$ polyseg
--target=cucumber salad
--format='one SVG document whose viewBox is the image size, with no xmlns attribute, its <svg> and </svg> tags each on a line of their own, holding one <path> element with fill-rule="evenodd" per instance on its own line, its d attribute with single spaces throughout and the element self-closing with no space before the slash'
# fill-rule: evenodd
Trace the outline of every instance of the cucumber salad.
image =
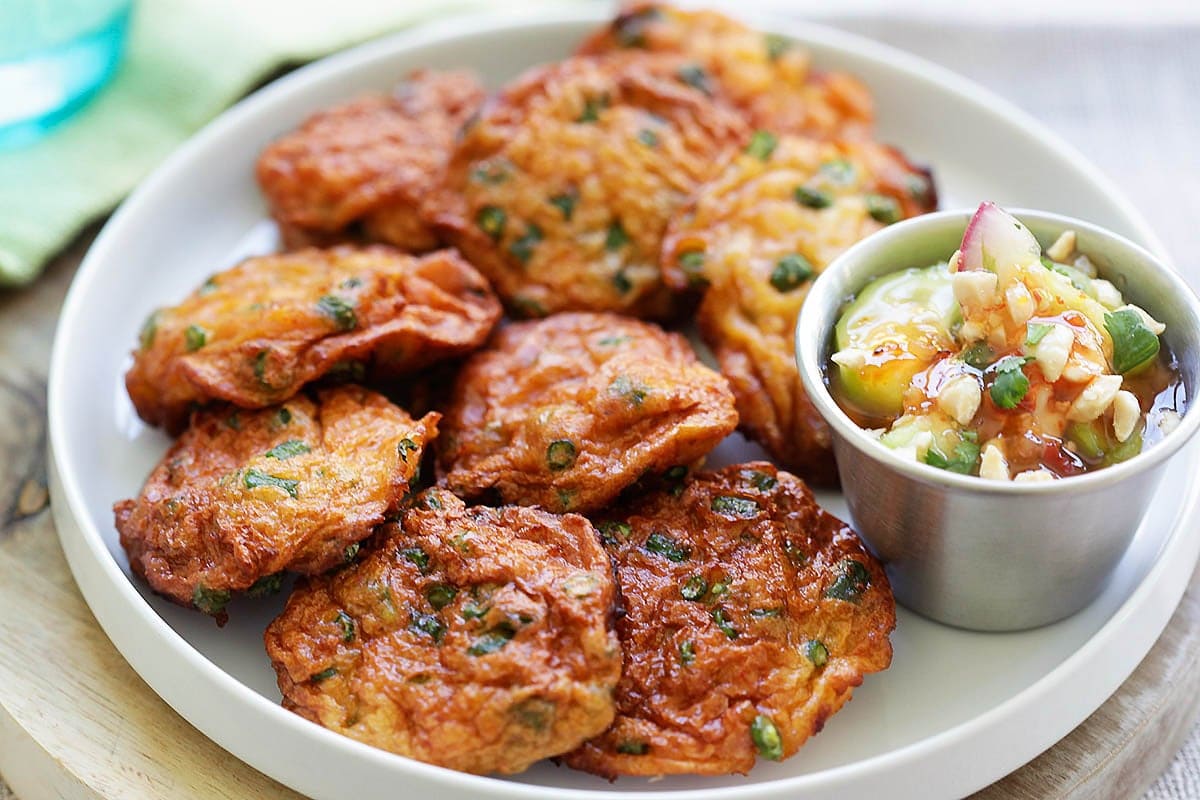
<svg viewBox="0 0 1200 800">
<path fill-rule="evenodd" d="M 871 282 L 846 305 L 836 326 L 829 385 L 839 405 L 860 425 L 876 434 L 882 444 L 932 467 L 994 480 L 1049 481 L 1086 472 L 1126 460 L 1156 442 L 1179 422 L 1185 400 L 1179 372 L 1160 338 L 1166 327 L 1141 308 L 1126 302 L 1119 287 L 1101 277 L 1086 253 L 1078 252 L 1076 232 L 1064 231 L 1045 251 L 1024 225 L 993 203 L 982 203 L 967 227 L 960 248 L 946 262 L 890 273 Z"/>
</svg>

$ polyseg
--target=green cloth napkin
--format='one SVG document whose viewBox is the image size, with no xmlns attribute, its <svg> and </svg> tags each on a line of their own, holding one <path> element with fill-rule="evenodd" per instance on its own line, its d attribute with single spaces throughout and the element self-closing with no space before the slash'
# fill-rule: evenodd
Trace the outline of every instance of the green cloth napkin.
<svg viewBox="0 0 1200 800">
<path fill-rule="evenodd" d="M 137 0 L 126 54 L 113 80 L 93 101 L 39 142 L 23 148 L 0 151 L 0 287 L 25 285 L 90 222 L 113 208 L 150 170 L 187 137 L 251 89 L 285 66 L 296 64 L 433 17 L 496 4 L 471 0 L 142 0 Z"/>
</svg>

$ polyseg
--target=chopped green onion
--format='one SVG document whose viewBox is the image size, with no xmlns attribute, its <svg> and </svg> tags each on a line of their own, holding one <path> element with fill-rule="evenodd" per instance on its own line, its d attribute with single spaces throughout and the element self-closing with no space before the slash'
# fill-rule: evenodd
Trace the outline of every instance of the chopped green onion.
<svg viewBox="0 0 1200 800">
<path fill-rule="evenodd" d="M 496 163 L 482 162 L 474 167 L 471 172 L 471 180 L 480 183 L 490 185 L 497 185 L 505 182 L 509 178 L 508 163 Z"/>
<path fill-rule="evenodd" d="M 432 638 L 435 643 L 440 643 L 446 631 L 446 626 L 439 618 L 434 615 L 411 613 L 409 628 L 414 631 L 426 634 Z"/>
<path fill-rule="evenodd" d="M 1134 371 L 1148 363 L 1158 355 L 1160 348 L 1159 338 L 1147 327 L 1140 314 L 1132 309 L 1124 309 L 1113 312 L 1105 313 L 1104 324 L 1113 342 L 1112 367 L 1119 374 L 1124 374 Z"/>
<path fill-rule="evenodd" d="M 514 311 L 520 316 L 527 317 L 544 317 L 547 313 L 545 308 L 540 302 L 535 299 L 518 295 L 514 297 L 510 301 Z"/>
<path fill-rule="evenodd" d="M 769 61 L 775 61 L 785 53 L 792 45 L 792 41 L 783 36 L 776 34 L 766 34 L 764 38 L 767 57 Z"/>
<path fill-rule="evenodd" d="M 524 234 L 510 244 L 509 251 L 521 264 L 526 264 L 531 258 L 536 247 L 543 239 L 542 231 L 537 225 L 529 224 Z"/>
<path fill-rule="evenodd" d="M 856 174 L 856 169 L 852 163 L 845 159 L 838 158 L 822 163 L 819 168 L 820 174 L 833 183 L 846 186 L 854 181 Z"/>
<path fill-rule="evenodd" d="M 770 132 L 765 130 L 756 130 L 749 143 L 745 149 L 745 153 L 764 162 L 768 160 L 778 145 L 778 140 L 776 136 Z"/>
<path fill-rule="evenodd" d="M 139 333 L 139 342 L 142 350 L 147 350 L 152 346 L 155 339 L 161 310 L 155 310 L 144 321 Z"/>
<path fill-rule="evenodd" d="M 452 586 L 444 584 L 436 584 L 426 590 L 426 597 L 431 606 L 436 610 L 440 611 L 452 602 L 457 594 L 457 589 Z"/>
<path fill-rule="evenodd" d="M 422 574 L 426 574 L 429 570 L 430 566 L 430 557 L 421 547 L 411 547 L 400 550 L 400 555 L 410 562 L 414 564 Z"/>
<path fill-rule="evenodd" d="M 564 510 L 569 510 L 573 504 L 577 491 L 573 489 L 564 489 L 558 488 L 556 492 L 560 507 Z"/>
<path fill-rule="evenodd" d="M 806 642 L 803 648 L 805 657 L 817 667 L 824 666 L 828 660 L 828 651 L 825 645 L 819 640 L 813 639 Z"/>
<path fill-rule="evenodd" d="M 655 131 L 648 129 L 642 129 L 638 132 L 637 137 L 638 141 L 651 148 L 656 147 L 659 143 L 659 137 Z"/>
<path fill-rule="evenodd" d="M 856 603 L 860 600 L 861 596 L 869 585 L 870 579 L 867 569 L 858 561 L 847 558 L 839 563 L 837 576 L 831 585 L 825 590 L 825 597 Z"/>
<path fill-rule="evenodd" d="M 707 592 L 709 587 L 707 580 L 702 576 L 697 574 L 688 578 L 681 589 L 681 596 L 685 599 L 691 601 L 697 601 L 702 599 Z"/>
<path fill-rule="evenodd" d="M 334 667 L 330 667 L 314 674 L 310 675 L 310 681 L 314 683 L 320 683 L 338 674 L 338 670 Z"/>
<path fill-rule="evenodd" d="M 758 491 L 767 492 L 775 488 L 777 484 L 777 479 L 768 473 L 757 470 L 748 470 L 742 472 L 742 477 L 748 479 L 752 487 Z"/>
<path fill-rule="evenodd" d="M 339 610 L 334 620 L 338 625 L 342 633 L 342 641 L 347 643 L 353 641 L 356 636 L 356 625 L 354 619 L 348 615 L 345 611 Z"/>
<path fill-rule="evenodd" d="M 801 185 L 794 188 L 794 197 L 797 203 L 804 206 L 815 209 L 821 209 L 829 207 L 833 202 L 830 194 L 826 192 Z"/>
<path fill-rule="evenodd" d="M 218 616 L 222 614 L 226 606 L 231 601 L 231 592 L 227 590 L 208 589 L 202 584 L 197 584 L 192 594 L 192 603 L 200 611 L 211 616 Z"/>
<path fill-rule="evenodd" d="M 472 656 L 478 656 L 494 653 L 505 647 L 515 634 L 514 628 L 506 623 L 502 623 L 481 636 L 468 648 L 468 654 Z"/>
<path fill-rule="evenodd" d="M 573 213 L 578 200 L 578 195 L 574 190 L 555 195 L 549 198 L 549 203 L 557 208 L 562 214 L 564 220 L 569 221 L 572 219 Z"/>
<path fill-rule="evenodd" d="M 185 331 L 185 345 L 187 352 L 194 352 L 204 347 L 207 342 L 208 334 L 205 328 L 198 325 L 192 324 Z"/>
<path fill-rule="evenodd" d="M 775 289 L 781 292 L 790 292 L 797 288 L 811 278 L 815 271 L 811 263 L 804 256 L 797 254 L 789 254 L 778 261 L 770 276 L 770 282 Z"/>
<path fill-rule="evenodd" d="M 865 199 L 868 213 L 875 220 L 886 225 L 890 225 L 900 220 L 902 215 L 900 207 L 896 200 L 888 196 L 884 195 L 871 193 L 866 195 Z"/>
<path fill-rule="evenodd" d="M 617 744 L 616 751 L 621 754 L 628 755 L 645 755 L 649 750 L 649 745 L 643 741 L 631 739 L 625 739 Z"/>
<path fill-rule="evenodd" d="M 905 178 L 904 183 L 906 190 L 911 198 L 918 203 L 926 203 L 930 201 L 932 192 L 932 185 L 929 179 L 923 175 L 909 173 Z"/>
<path fill-rule="evenodd" d="M 734 640 L 739 637 L 739 632 L 728 618 L 724 609 L 720 607 L 713 609 L 710 615 L 716 625 L 729 639 Z"/>
<path fill-rule="evenodd" d="M 620 14 L 613 23 L 614 34 L 619 46 L 625 48 L 639 48 L 646 46 L 645 31 L 649 24 L 661 18 L 661 10 L 657 7 L 652 5 L 637 10 Z"/>
<path fill-rule="evenodd" d="M 675 563 L 680 563 L 689 559 L 691 555 L 691 548 L 680 544 L 674 539 L 660 532 L 652 532 L 648 537 L 644 546 L 647 551 L 663 557 Z"/>
<path fill-rule="evenodd" d="M 644 401 L 648 393 L 648 388 L 640 383 L 634 383 L 627 375 L 619 375 L 609 384 L 609 393 L 617 397 L 623 397 L 634 407 L 640 406 Z"/>
<path fill-rule="evenodd" d="M 755 608 L 750 611 L 750 616 L 756 619 L 779 618 L 782 614 L 782 609 L 777 607 L 771 608 Z"/>
<path fill-rule="evenodd" d="M 681 665 L 686 666 L 690 666 L 695 660 L 695 647 L 693 642 L 689 640 L 682 643 L 679 648 L 679 657 Z"/>
<path fill-rule="evenodd" d="M 802 566 L 808 561 L 808 557 L 803 547 L 789 538 L 784 540 L 784 552 L 792 563 L 797 567 Z"/>
<path fill-rule="evenodd" d="M 626 294 L 633 288 L 633 284 L 629 279 L 624 270 L 617 270 L 612 279 L 615 287 L 621 294 Z"/>
<path fill-rule="evenodd" d="M 357 325 L 357 318 L 353 306 L 344 299 L 334 295 L 327 295 L 320 298 L 317 304 L 318 310 L 323 314 L 333 320 L 337 329 L 341 331 L 353 330 Z"/>
<path fill-rule="evenodd" d="M 689 277 L 689 281 L 693 281 L 699 278 L 703 270 L 705 259 L 705 255 L 704 251 L 686 251 L 678 256 L 677 261 L 680 267 Z"/>
<path fill-rule="evenodd" d="M 752 739 L 760 755 L 769 760 L 779 761 L 783 756 L 783 746 L 781 737 L 778 730 L 772 720 L 765 715 L 760 714 L 753 720 L 750 730 Z"/>
<path fill-rule="evenodd" d="M 408 463 L 408 454 L 419 450 L 418 446 L 414 440 L 408 437 L 400 439 L 397 445 L 397 452 L 402 461 Z"/>
<path fill-rule="evenodd" d="M 479 209 L 476 215 L 476 223 L 480 229 L 495 241 L 499 241 L 503 234 L 507 220 L 507 216 L 504 210 L 494 205 L 485 205 Z"/>
<path fill-rule="evenodd" d="M 272 487 L 281 489 L 293 498 L 297 497 L 298 480 L 287 479 L 267 474 L 257 469 L 252 468 L 245 471 L 243 482 L 246 489 L 253 489 L 264 487 Z"/>
<path fill-rule="evenodd" d="M 351 544 L 346 547 L 343 554 L 345 563 L 351 563 L 357 556 L 361 548 L 361 544 L 356 542 Z"/>
<path fill-rule="evenodd" d="M 396 621 L 397 614 L 392 592 L 390 586 L 375 580 L 369 580 L 367 586 L 373 592 L 380 602 L 380 607 L 379 614 L 383 620 L 389 623 Z"/>
<path fill-rule="evenodd" d="M 584 107 L 582 111 L 575 121 L 578 123 L 590 123 L 598 121 L 600 112 L 607 108 L 610 104 L 610 98 L 605 94 L 595 98 L 585 98 Z"/>
<path fill-rule="evenodd" d="M 285 574 L 281 571 L 261 578 L 254 582 L 247 591 L 248 595 L 253 598 L 257 598 L 275 595 L 281 590 Z"/>
<path fill-rule="evenodd" d="M 573 441 L 563 439 L 551 442 L 547 448 L 546 455 L 547 466 L 552 471 L 562 471 L 573 466 L 577 458 L 577 451 Z"/>
<path fill-rule="evenodd" d="M 678 70 L 676 74 L 679 80 L 685 84 L 702 92 L 707 95 L 711 95 L 711 88 L 708 75 L 704 69 L 697 65 L 686 65 Z"/>
<path fill-rule="evenodd" d="M 483 605 L 473 600 L 465 603 L 460 612 L 462 618 L 467 621 L 475 619 L 481 619 L 487 616 L 492 607 L 489 605 Z"/>
<path fill-rule="evenodd" d="M 518 723 L 535 731 L 544 731 L 554 719 L 556 711 L 556 705 L 552 701 L 537 697 L 531 697 L 513 706 L 510 710 Z"/>
<path fill-rule="evenodd" d="M 266 452 L 265 457 L 280 460 L 286 460 L 298 455 L 309 453 L 311 449 L 306 443 L 300 440 L 293 439 L 284 442 L 277 445 Z"/>
<path fill-rule="evenodd" d="M 326 379 L 343 382 L 361 382 L 365 377 L 366 371 L 366 367 L 362 362 L 346 360 L 342 360 L 335 363 L 326 374 Z"/>
<path fill-rule="evenodd" d="M 720 495 L 713 498 L 711 502 L 711 509 L 715 512 L 736 517 L 747 518 L 756 516 L 760 510 L 757 502 L 751 499 L 728 495 Z"/>
<path fill-rule="evenodd" d="M 616 521 L 606 521 L 598 524 L 597 529 L 600 534 L 603 543 L 610 546 L 618 544 L 623 539 L 628 539 L 631 534 L 632 529 L 627 523 Z"/>
<path fill-rule="evenodd" d="M 607 251 L 612 252 L 619 250 L 629 244 L 630 239 L 621 222 L 618 220 L 611 223 L 607 230 L 604 246 Z"/>
</svg>

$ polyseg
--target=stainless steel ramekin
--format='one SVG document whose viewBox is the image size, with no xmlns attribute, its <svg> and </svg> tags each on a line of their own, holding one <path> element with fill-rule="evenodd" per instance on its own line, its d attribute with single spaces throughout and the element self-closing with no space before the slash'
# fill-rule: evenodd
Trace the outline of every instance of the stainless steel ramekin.
<svg viewBox="0 0 1200 800">
<path fill-rule="evenodd" d="M 1017 630 L 1047 624 L 1075 613 L 1097 596 L 1136 533 L 1171 456 L 1200 428 L 1200 412 L 1188 407 L 1179 426 L 1159 442 L 1128 461 L 1084 475 L 1047 483 L 1013 483 L 955 474 L 902 458 L 863 431 L 840 409 L 829 392 L 827 374 L 833 347 L 833 330 L 844 303 L 873 278 L 904 268 L 926 266 L 949 257 L 959 244 L 972 210 L 934 213 L 893 225 L 857 244 L 828 266 L 811 288 L 796 326 L 796 353 L 804 389 L 831 428 L 841 482 L 854 522 L 866 542 L 885 564 L 898 601 L 910 609 L 944 623 L 977 630 Z M 1200 387 L 1200 299 L 1170 267 L 1134 243 L 1092 224 L 1043 211 L 1013 210 L 1045 247 L 1067 228 L 1078 232 L 1078 247 L 1125 296 L 1167 325 L 1163 338 L 1178 362 L 1189 402 Z"/>
</svg>

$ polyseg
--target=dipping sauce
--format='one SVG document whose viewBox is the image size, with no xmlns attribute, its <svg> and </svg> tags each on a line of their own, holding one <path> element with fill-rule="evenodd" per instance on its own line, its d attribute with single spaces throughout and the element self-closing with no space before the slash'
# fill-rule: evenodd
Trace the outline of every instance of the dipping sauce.
<svg viewBox="0 0 1200 800">
<path fill-rule="evenodd" d="M 1165 327 L 1140 307 L 1127 304 L 1115 285 L 1099 277 L 1087 254 L 1076 251 L 1076 233 L 1067 230 L 1043 254 L 1037 241 L 1021 223 L 992 203 L 983 203 L 968 226 L 960 248 L 947 262 L 885 275 L 868 284 L 844 308 L 837 325 L 829 379 L 832 396 L 856 423 L 878 435 L 880 443 L 916 460 L 941 469 L 998 480 L 1047 481 L 1095 470 L 1126 460 L 1152 445 L 1178 424 L 1187 402 L 1178 368 L 1160 339 Z"/>
</svg>

